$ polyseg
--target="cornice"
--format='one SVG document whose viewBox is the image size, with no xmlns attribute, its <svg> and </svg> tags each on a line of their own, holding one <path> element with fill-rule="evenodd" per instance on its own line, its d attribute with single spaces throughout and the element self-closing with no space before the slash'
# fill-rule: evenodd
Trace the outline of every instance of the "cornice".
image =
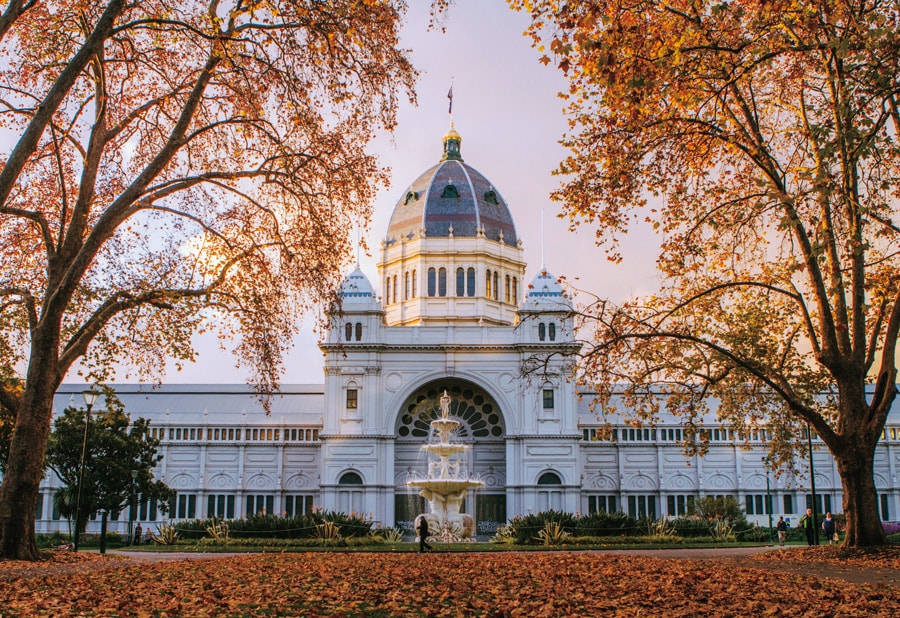
<svg viewBox="0 0 900 618">
<path fill-rule="evenodd" d="M 451 351 L 486 350 L 499 350 L 523 352 L 550 351 L 566 351 L 577 352 L 583 345 L 579 343 L 564 343 L 556 342 L 543 344 L 539 343 L 512 343 L 507 345 L 490 343 L 486 344 L 470 343 L 435 344 L 382 343 L 349 342 L 340 344 L 323 343 L 318 346 L 324 351 L 334 351 L 343 349 L 366 352 L 370 351 L 425 350 L 447 350 Z"/>
<path fill-rule="evenodd" d="M 398 436 L 392 435 L 373 434 L 365 435 L 353 435 L 331 434 L 325 434 L 320 431 L 319 436 L 319 440 L 324 442 L 337 440 L 346 441 L 375 441 L 380 440 L 385 441 L 396 441 Z"/>
<path fill-rule="evenodd" d="M 560 435 L 552 435 L 528 434 L 510 435 L 506 437 L 508 441 L 540 440 L 544 441 L 546 440 L 559 441 L 563 440 L 570 441 L 576 441 L 583 442 L 583 435 L 579 433 L 580 434 Z"/>
</svg>

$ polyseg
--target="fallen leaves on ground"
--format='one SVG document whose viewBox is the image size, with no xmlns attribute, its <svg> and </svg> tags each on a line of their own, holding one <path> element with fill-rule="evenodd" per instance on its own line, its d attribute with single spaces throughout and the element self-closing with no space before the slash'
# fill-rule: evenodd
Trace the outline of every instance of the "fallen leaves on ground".
<svg viewBox="0 0 900 618">
<path fill-rule="evenodd" d="M 877 569 L 900 570 L 900 547 L 892 546 L 861 548 L 845 548 L 841 546 L 804 547 L 768 552 L 755 555 L 752 559 L 769 562 L 783 562 L 809 564 L 822 563 L 834 566 L 851 566 L 870 569 Z"/>
<path fill-rule="evenodd" d="M 578 616 L 604 613 L 632 615 L 799 616 L 888 616 L 900 605 L 900 589 L 851 584 L 792 574 L 774 575 L 769 571 L 714 562 L 567 552 L 539 553 L 500 553 L 428 554 L 328 553 L 262 554 L 127 566 L 110 571 L 28 577 L 0 584 L 0 615 L 31 616 L 343 616 Z"/>
<path fill-rule="evenodd" d="M 101 555 L 97 553 L 87 552 L 54 551 L 43 553 L 41 561 L 8 560 L 0 559 L 0 581 L 54 574 L 64 574 L 73 573 L 88 568 L 99 570 L 106 568 L 116 568 L 127 562 L 128 558 L 111 554 Z"/>
</svg>

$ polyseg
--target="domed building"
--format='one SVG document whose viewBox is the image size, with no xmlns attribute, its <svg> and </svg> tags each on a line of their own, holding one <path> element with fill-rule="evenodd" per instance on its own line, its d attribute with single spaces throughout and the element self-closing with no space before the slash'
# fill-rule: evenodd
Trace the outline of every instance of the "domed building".
<svg viewBox="0 0 900 618">
<path fill-rule="evenodd" d="M 425 511 L 424 501 L 407 483 L 429 465 L 422 451 L 446 390 L 457 439 L 465 444 L 463 468 L 479 481 L 468 490 L 462 511 L 475 517 L 476 532 L 484 536 L 512 517 L 551 509 L 570 512 L 623 511 L 633 516 L 672 517 L 686 514 L 695 498 L 712 495 L 736 497 L 751 521 L 765 525 L 771 516 L 798 517 L 813 502 L 806 459 L 797 460 L 798 472 L 766 468 L 766 430 L 742 436 L 716 418 L 716 401 L 709 401 L 710 412 L 694 424 L 710 446 L 705 456 L 684 457 L 682 420 L 663 414 L 652 424 L 638 425 L 618 415 L 601 418 L 591 409 L 592 392 L 577 392 L 571 379 L 573 354 L 577 353 L 571 303 L 557 279 L 543 267 L 527 282 L 521 242 L 510 207 L 497 187 L 462 158 L 461 137 L 450 125 L 439 161 L 401 191 L 379 250 L 377 286 L 358 267 L 341 283 L 339 305 L 319 346 L 324 356 L 324 384 L 284 384 L 265 410 L 253 389 L 245 385 L 112 385 L 130 415 L 149 419 L 151 435 L 160 440 L 161 461 L 155 475 L 178 493 L 171 512 L 163 514 L 152 501 L 137 500 L 136 509 L 115 514 L 109 529 L 125 533 L 138 520 L 148 529 L 165 521 L 211 517 L 238 518 L 262 512 L 292 515 L 316 508 L 366 514 L 382 525 L 411 529 L 414 516 Z M 888 418 L 876 456 L 875 477 L 883 520 L 896 519 L 900 504 L 896 470 L 900 468 L 900 406 Z M 820 441 L 813 440 L 817 512 L 840 512 L 842 491 L 835 464 Z M 67 531 L 53 497 L 63 483 L 51 472 L 44 480 L 36 514 L 37 532 Z M 65 384 L 56 394 L 54 414 L 82 405 L 84 385 Z M 611 405 L 626 405 L 614 394 Z"/>
<path fill-rule="evenodd" d="M 382 294 L 363 305 L 349 290 L 370 289 L 369 284 L 352 282 L 362 274 L 354 271 L 342 289 L 343 302 L 324 343 L 326 410 L 322 439 L 321 497 L 323 506 L 346 512 L 374 512 L 380 520 L 407 525 L 425 506 L 406 483 L 424 464 L 420 454 L 441 394 L 447 390 L 455 417 L 461 419 L 460 436 L 468 445 L 466 469 L 485 483 L 466 500 L 482 531 L 492 530 L 510 514 L 549 509 L 579 510 L 579 441 L 574 387 L 567 379 L 571 369 L 564 357 L 575 350 L 569 302 L 554 278 L 542 271 L 526 295 L 524 254 L 510 209 L 500 192 L 484 175 L 462 160 L 460 136 L 452 127 L 443 140 L 443 157 L 402 191 L 381 246 L 378 268 Z M 553 359 L 537 373 L 523 375 L 522 368 L 536 357 Z"/>
</svg>

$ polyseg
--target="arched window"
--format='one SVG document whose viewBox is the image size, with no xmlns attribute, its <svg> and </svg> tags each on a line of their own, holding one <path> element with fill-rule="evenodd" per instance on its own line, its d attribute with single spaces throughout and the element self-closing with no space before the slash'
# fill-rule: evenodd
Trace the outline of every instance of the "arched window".
<svg viewBox="0 0 900 618">
<path fill-rule="evenodd" d="M 511 300 L 511 278 L 508 274 L 505 277 L 505 302 L 510 304 Z"/>
<path fill-rule="evenodd" d="M 427 274 L 427 295 L 430 297 L 434 297 L 436 294 L 436 269 L 432 267 L 428 269 Z"/>
<path fill-rule="evenodd" d="M 389 305 L 391 301 L 391 297 L 390 293 L 391 289 L 391 279 L 388 275 L 385 280 L 385 303 Z"/>
<path fill-rule="evenodd" d="M 362 323 L 358 321 L 355 325 L 355 337 L 356 341 L 360 341 L 362 337 Z"/>
<path fill-rule="evenodd" d="M 467 269 L 467 296 L 471 297 L 475 297 L 475 289 L 476 285 L 475 280 L 475 269 L 471 267 Z"/>
<path fill-rule="evenodd" d="M 497 301 L 499 294 L 499 275 L 497 271 L 493 272 L 493 299 Z"/>
<path fill-rule="evenodd" d="M 347 323 L 345 326 L 345 340 L 347 341 L 351 341 L 353 328 L 351 323 Z"/>
<path fill-rule="evenodd" d="M 489 299 L 492 295 L 492 274 L 489 268 L 486 272 L 485 289 L 485 296 Z"/>
<path fill-rule="evenodd" d="M 514 304 L 518 304 L 518 291 L 517 278 L 513 276 L 512 283 L 512 296 Z"/>
<path fill-rule="evenodd" d="M 539 323 L 538 326 L 538 335 L 539 341 L 544 341 L 546 337 L 546 327 L 545 323 Z"/>
<path fill-rule="evenodd" d="M 562 483 L 561 479 L 556 473 L 550 472 L 544 472 L 539 478 L 537 482 L 538 485 L 561 485 Z"/>
<path fill-rule="evenodd" d="M 408 300 L 410 297 L 410 274 L 408 270 L 404 276 L 404 300 Z"/>
<path fill-rule="evenodd" d="M 341 476 L 339 481 L 339 485 L 362 485 L 363 483 L 362 479 L 358 473 L 354 472 L 346 472 Z"/>
<path fill-rule="evenodd" d="M 454 185 L 450 184 L 445 186 L 441 194 L 441 198 L 450 198 L 452 199 L 459 198 L 459 193 L 457 188 Z"/>
<path fill-rule="evenodd" d="M 556 328 L 555 323 L 549 323 L 548 328 L 548 333 L 550 342 L 551 341 L 555 341 L 556 337 Z"/>
<path fill-rule="evenodd" d="M 456 271 L 456 297 L 463 297 L 465 294 L 465 271 L 462 267 L 458 267 Z"/>
<path fill-rule="evenodd" d="M 359 474 L 355 472 L 347 472 L 340 476 L 337 500 L 337 511 L 345 513 L 363 512 L 363 505 L 364 493 L 362 489 L 363 481 Z"/>
<path fill-rule="evenodd" d="M 445 268 L 441 267 L 438 273 L 438 296 L 443 297 L 447 297 L 447 272 Z"/>
<path fill-rule="evenodd" d="M 551 510 L 561 510 L 562 506 L 562 494 L 561 487 L 562 483 L 560 477 L 556 474 L 552 472 L 544 472 L 538 479 L 537 483 L 540 488 L 537 493 L 537 506 L 540 512 Z"/>
<path fill-rule="evenodd" d="M 412 270 L 411 295 L 414 299 L 417 295 L 417 272 L 414 268 L 413 272 Z"/>
</svg>

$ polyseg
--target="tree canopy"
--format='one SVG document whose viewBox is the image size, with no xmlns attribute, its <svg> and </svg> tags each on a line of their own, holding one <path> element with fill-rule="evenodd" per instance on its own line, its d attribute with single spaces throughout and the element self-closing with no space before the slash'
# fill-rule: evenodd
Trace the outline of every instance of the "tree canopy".
<svg viewBox="0 0 900 618">
<path fill-rule="evenodd" d="M 572 152 L 558 170 L 567 180 L 555 195 L 574 224 L 592 225 L 612 260 L 618 260 L 617 238 L 637 223 L 648 222 L 662 237 L 657 264 L 663 278 L 657 294 L 617 304 L 604 300 L 588 306 L 581 379 L 596 386 L 601 405 L 611 404 L 613 389 L 622 388 L 627 409 L 650 420 L 662 405 L 693 423 L 716 401 L 718 415 L 740 431 L 750 424 L 767 424 L 772 432 L 772 463 L 786 463 L 807 422 L 832 452 L 842 478 L 849 544 L 882 543 L 872 465 L 875 446 L 896 393 L 896 347 L 900 316 L 900 229 L 896 222 L 900 187 L 898 135 L 900 128 L 900 6 L 896 1 L 824 0 L 670 0 L 561 2 L 512 0 L 513 7 L 531 12 L 534 43 L 568 75 L 570 131 L 563 141 Z"/>
<path fill-rule="evenodd" d="M 153 468 L 163 459 L 157 452 L 159 441 L 148 434 L 149 422 L 141 417 L 132 422 L 119 401 L 111 398 L 105 412 L 92 415 L 85 436 L 86 410 L 70 407 L 55 420 L 47 451 L 47 464 L 65 484 L 66 495 L 77 499 L 83 447 L 85 451 L 79 510 L 81 515 L 75 526 L 76 534 L 83 531 L 89 514 L 102 510 L 113 514 L 129 507 L 135 490 L 142 500 L 157 500 L 164 513 L 168 511 L 173 492 L 162 481 L 154 480 Z M 70 499 L 70 509 L 76 503 Z"/>
<path fill-rule="evenodd" d="M 104 381 L 114 361 L 128 363 L 142 376 L 158 376 L 169 358 L 179 363 L 194 359 L 191 335 L 215 328 L 224 339 L 239 334 L 234 350 L 261 392 L 276 388 L 282 360 L 304 311 L 333 292 L 351 251 L 353 229 L 368 220 L 375 190 L 388 176 L 365 148 L 377 131 L 392 129 L 400 96 L 411 97 L 415 73 L 397 40 L 403 1 L 229 0 L 161 0 L 88 2 L 69 0 L 55 3 L 7 1 L 0 23 L 0 127 L 17 141 L 4 152 L 0 181 L 0 375 L 26 375 L 21 392 L 0 386 L 0 402 L 17 416 L 0 498 L 0 539 L 3 556 L 36 557 L 27 515 L 36 496 L 51 417 L 52 393 L 78 360 L 90 382 Z"/>
</svg>

